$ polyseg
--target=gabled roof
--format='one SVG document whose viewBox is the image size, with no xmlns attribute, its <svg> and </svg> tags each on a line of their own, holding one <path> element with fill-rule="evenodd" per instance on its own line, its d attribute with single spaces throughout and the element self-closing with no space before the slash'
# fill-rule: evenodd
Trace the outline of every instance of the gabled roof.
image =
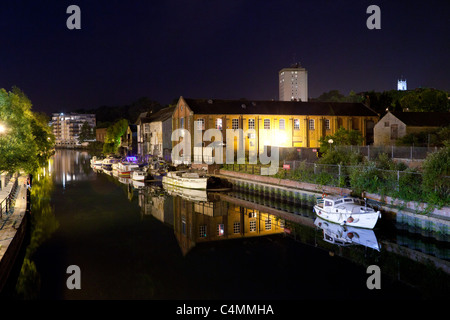
<svg viewBox="0 0 450 320">
<path fill-rule="evenodd" d="M 391 112 L 392 116 L 393 115 L 401 121 L 406 125 L 411 126 L 438 127 L 450 125 L 450 112 Z"/>
<path fill-rule="evenodd" d="M 162 109 L 154 113 L 149 112 L 141 114 L 136 122 L 136 124 L 148 123 L 160 121 L 164 121 L 171 117 L 175 108 L 175 106 L 171 106 Z"/>
<path fill-rule="evenodd" d="M 286 101 L 260 101 L 238 100 L 195 99 L 183 98 L 186 102 L 191 110 L 196 114 L 240 114 L 283 115 L 322 115 L 345 116 L 378 116 L 377 113 L 362 103 L 346 103 L 324 102 L 308 102 Z"/>
<path fill-rule="evenodd" d="M 166 120 L 172 117 L 172 115 L 175 109 L 175 106 L 169 106 L 171 107 L 167 107 L 160 110 L 155 113 L 151 114 L 146 118 L 147 122 L 165 121 Z"/>
</svg>

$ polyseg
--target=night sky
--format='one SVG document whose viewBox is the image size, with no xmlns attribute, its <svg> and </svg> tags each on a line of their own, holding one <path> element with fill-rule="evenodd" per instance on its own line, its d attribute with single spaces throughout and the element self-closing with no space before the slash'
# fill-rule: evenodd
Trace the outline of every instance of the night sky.
<svg viewBox="0 0 450 320">
<path fill-rule="evenodd" d="M 22 89 L 31 100 L 35 111 L 65 112 L 79 108 L 94 108 L 104 105 L 116 106 L 128 104 L 144 96 L 166 105 L 179 96 L 195 98 L 251 99 L 255 100 L 278 99 L 278 71 L 297 61 L 308 70 L 310 99 L 324 92 L 335 89 L 346 95 L 352 90 L 357 92 L 373 90 L 380 91 L 396 89 L 397 79 L 404 75 L 408 82 L 408 89 L 427 87 L 450 91 L 450 1 L 357 0 L 353 1 L 292 0 L 254 1 L 213 0 L 171 1 L 118 1 L 108 0 L 34 1 L 4 0 L 0 7 L 1 46 L 0 53 L 0 87 L 9 90 L 15 85 Z M 381 30 L 370 30 L 366 27 L 367 7 L 373 3 L 381 8 Z M 81 8 L 81 30 L 70 30 L 66 27 L 67 7 L 74 4 Z"/>
</svg>

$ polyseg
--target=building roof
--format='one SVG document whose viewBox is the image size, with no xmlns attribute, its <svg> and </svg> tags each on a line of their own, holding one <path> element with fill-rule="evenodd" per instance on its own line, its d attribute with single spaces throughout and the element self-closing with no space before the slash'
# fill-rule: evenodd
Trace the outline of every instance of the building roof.
<svg viewBox="0 0 450 320">
<path fill-rule="evenodd" d="M 167 107 L 160 110 L 155 113 L 148 115 L 145 119 L 146 121 L 144 122 L 149 122 L 164 121 L 172 117 L 172 115 L 175 109 L 175 106 L 169 106 L 171 107 Z"/>
<path fill-rule="evenodd" d="M 245 114 L 278 115 L 317 115 L 340 116 L 378 116 L 377 113 L 362 103 L 348 103 L 326 102 L 311 102 L 289 101 L 260 101 L 238 100 L 195 99 L 183 98 L 194 113 L 199 114 Z"/>
<path fill-rule="evenodd" d="M 450 125 L 450 112 L 391 112 L 392 116 L 393 115 L 401 121 L 406 125 L 413 126 L 436 127 L 446 126 Z"/>
</svg>

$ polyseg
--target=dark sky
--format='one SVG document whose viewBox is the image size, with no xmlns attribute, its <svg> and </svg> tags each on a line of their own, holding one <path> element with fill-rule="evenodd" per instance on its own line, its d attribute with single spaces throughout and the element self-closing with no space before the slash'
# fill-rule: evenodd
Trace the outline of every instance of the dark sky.
<svg viewBox="0 0 450 320">
<path fill-rule="evenodd" d="M 22 89 L 31 100 L 35 111 L 57 112 L 68 111 L 78 108 L 94 108 L 103 105 L 124 105 L 145 96 L 166 105 L 179 96 L 196 98 L 253 99 L 278 99 L 278 70 L 298 61 L 309 71 L 309 97 L 315 97 L 334 88 L 342 92 L 371 90 L 380 91 L 395 89 L 397 80 L 403 75 L 408 80 L 408 88 L 429 87 L 450 91 L 450 1 L 357 0 L 337 1 L 309 0 L 237 1 L 231 0 L 151 1 L 137 0 L 117 1 L 111 0 L 31 1 L 7 0 L 2 2 L 0 13 L 1 44 L 0 49 L 0 87 L 9 90 L 15 85 Z M 380 5 L 381 13 L 381 30 L 370 30 L 366 27 L 367 7 L 372 4 Z M 81 30 L 69 30 L 66 26 L 67 6 L 77 4 L 81 10 Z"/>
</svg>

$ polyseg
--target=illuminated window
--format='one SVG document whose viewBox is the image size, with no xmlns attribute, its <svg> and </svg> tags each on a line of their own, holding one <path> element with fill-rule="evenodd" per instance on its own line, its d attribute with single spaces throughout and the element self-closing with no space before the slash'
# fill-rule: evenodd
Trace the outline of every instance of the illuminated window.
<svg viewBox="0 0 450 320">
<path fill-rule="evenodd" d="M 256 220 L 253 219 L 249 221 L 250 232 L 255 232 L 256 230 Z"/>
<path fill-rule="evenodd" d="M 324 122 L 325 128 L 326 130 L 330 130 L 330 120 L 329 119 L 325 119 Z"/>
<path fill-rule="evenodd" d="M 224 224 L 218 224 L 217 227 L 217 235 L 219 236 L 223 236 L 224 234 Z"/>
<path fill-rule="evenodd" d="M 264 129 L 270 129 L 270 119 L 264 119 Z"/>
<path fill-rule="evenodd" d="M 255 119 L 248 119 L 248 129 L 255 129 Z"/>
<path fill-rule="evenodd" d="M 183 128 L 184 130 L 184 118 L 180 118 L 180 128 Z"/>
<path fill-rule="evenodd" d="M 265 222 L 265 230 L 271 230 L 272 228 L 272 226 L 271 219 L 266 219 Z"/>
<path fill-rule="evenodd" d="M 300 119 L 294 119 L 294 130 L 300 130 Z"/>
<path fill-rule="evenodd" d="M 232 129 L 239 129 L 239 119 L 232 119 Z"/>
<path fill-rule="evenodd" d="M 314 119 L 310 119 L 309 122 L 309 128 L 310 130 L 314 130 L 315 128 L 315 121 Z"/>
<path fill-rule="evenodd" d="M 285 130 L 285 119 L 280 119 L 279 122 L 279 129 L 281 130 Z"/>
<path fill-rule="evenodd" d="M 205 120 L 203 119 L 199 119 L 196 121 L 197 125 L 197 130 L 205 130 Z"/>
<path fill-rule="evenodd" d="M 233 227 L 233 231 L 235 234 L 240 233 L 240 222 L 234 222 Z"/>
<path fill-rule="evenodd" d="M 222 130 L 222 118 L 217 118 L 216 121 L 216 129 L 221 130 Z"/>
</svg>

